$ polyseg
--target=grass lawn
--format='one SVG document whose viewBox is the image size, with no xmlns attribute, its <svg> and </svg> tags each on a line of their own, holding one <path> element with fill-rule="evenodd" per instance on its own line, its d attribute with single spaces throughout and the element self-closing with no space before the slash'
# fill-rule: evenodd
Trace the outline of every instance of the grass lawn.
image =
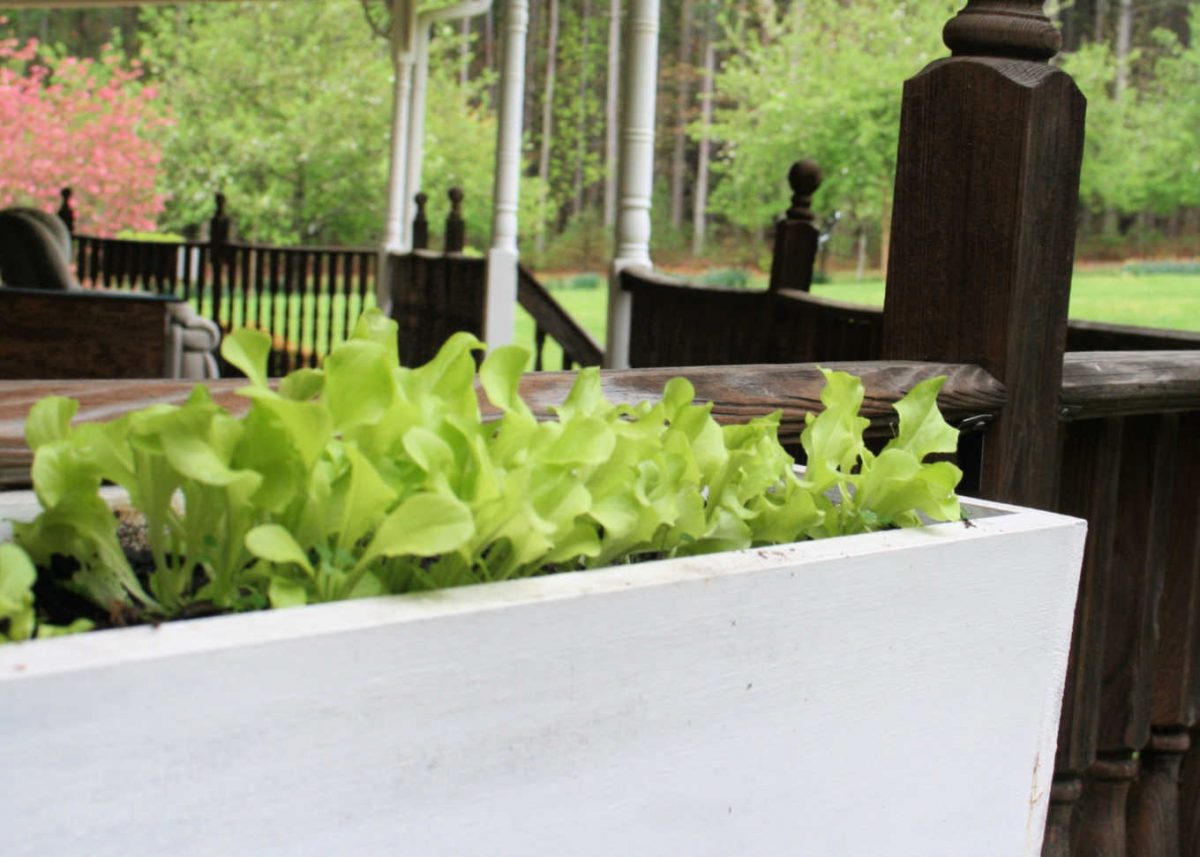
<svg viewBox="0 0 1200 857">
<path fill-rule="evenodd" d="M 1116 270 L 1091 271 L 1084 269 L 1076 272 L 1073 283 L 1070 310 L 1070 318 L 1142 326 L 1180 329 L 1200 332 L 1200 275 L 1163 274 L 1137 275 Z M 548 280 L 555 297 L 603 346 L 606 323 L 606 292 L 603 287 L 589 289 L 560 287 Z M 868 280 L 857 283 L 843 275 L 830 284 L 813 287 L 814 293 L 821 296 L 851 302 L 879 306 L 883 304 L 884 290 L 882 279 Z M 524 311 L 518 310 L 515 341 L 530 348 L 533 342 L 533 321 Z M 556 369 L 561 366 L 561 350 L 548 342 L 546 350 L 546 367 Z"/>
</svg>

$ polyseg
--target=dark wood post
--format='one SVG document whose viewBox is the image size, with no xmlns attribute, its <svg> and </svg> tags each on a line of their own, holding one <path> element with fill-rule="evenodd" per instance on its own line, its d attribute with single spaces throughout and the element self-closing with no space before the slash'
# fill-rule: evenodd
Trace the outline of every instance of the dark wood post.
<svg viewBox="0 0 1200 857">
<path fill-rule="evenodd" d="M 412 246 L 414 250 L 423 250 L 428 248 L 429 240 L 429 228 L 426 210 L 428 195 L 423 192 L 415 194 L 416 211 L 412 226 L 413 234 Z"/>
<path fill-rule="evenodd" d="M 226 213 L 226 196 L 218 191 L 215 195 L 215 212 L 210 221 L 209 246 L 212 274 L 211 284 L 212 290 L 211 319 L 219 325 L 221 324 L 221 309 L 222 293 L 225 282 L 224 274 L 228 260 L 228 246 L 230 235 L 230 219 Z"/>
<path fill-rule="evenodd" d="M 230 220 L 226 212 L 226 196 L 219 191 L 215 196 L 215 211 L 213 216 L 210 220 L 210 245 L 223 247 L 229 242 L 230 234 Z"/>
<path fill-rule="evenodd" d="M 953 56 L 933 63 L 905 84 L 883 334 L 883 357 L 977 362 L 1008 387 L 1008 404 L 985 438 L 982 474 L 982 495 L 1048 509 L 1054 505 L 1056 488 L 1057 413 L 1073 257 L 1085 100 L 1069 76 L 1047 62 L 1058 51 L 1060 36 L 1042 10 L 1042 0 L 972 0 L 945 28 L 944 39 Z"/>
<path fill-rule="evenodd" d="M 464 198 L 464 194 L 461 188 L 454 187 L 449 190 L 448 195 L 451 205 L 451 209 L 446 219 L 445 226 L 445 253 L 462 253 L 465 247 L 465 222 L 463 218 L 461 206 Z"/>
<path fill-rule="evenodd" d="M 57 215 L 67 228 L 68 233 L 74 235 L 75 229 L 76 215 L 71 202 L 73 190 L 69 187 L 65 187 L 60 190 L 61 202 Z"/>
<path fill-rule="evenodd" d="M 812 209 L 812 196 L 820 186 L 823 178 L 820 168 L 811 160 L 802 160 L 793 164 L 788 173 L 788 180 L 792 193 L 791 206 L 776 226 L 769 290 L 775 292 L 784 288 L 808 291 L 811 287 L 819 240 L 819 232 Z"/>
</svg>

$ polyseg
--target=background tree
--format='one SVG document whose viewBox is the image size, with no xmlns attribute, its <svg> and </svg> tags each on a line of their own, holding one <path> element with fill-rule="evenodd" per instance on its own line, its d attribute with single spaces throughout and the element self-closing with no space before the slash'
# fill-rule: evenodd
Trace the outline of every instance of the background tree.
<svg viewBox="0 0 1200 857">
<path fill-rule="evenodd" d="M 58 189 L 68 185 L 74 189 L 78 229 L 108 236 L 122 230 L 153 230 L 164 204 L 155 184 L 160 162 L 159 132 L 167 122 L 154 89 L 141 83 L 142 70 L 137 62 L 126 63 L 118 51 L 102 49 L 99 60 L 70 58 L 36 42 L 3 37 L 0 41 L 0 170 L 0 206 L 29 205 L 53 212 L 59 204 Z"/>
</svg>

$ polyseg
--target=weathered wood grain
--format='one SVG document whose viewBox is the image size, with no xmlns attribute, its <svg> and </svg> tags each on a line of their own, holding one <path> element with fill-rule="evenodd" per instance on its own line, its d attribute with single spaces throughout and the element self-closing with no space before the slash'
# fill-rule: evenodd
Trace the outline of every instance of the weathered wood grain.
<svg viewBox="0 0 1200 857">
<path fill-rule="evenodd" d="M 1129 857 L 1183 857 L 1180 851 L 1180 822 L 1179 789 L 1181 764 L 1190 746 L 1189 734 L 1185 728 L 1163 730 L 1155 729 L 1148 746 L 1140 753 L 1140 771 L 1129 795 L 1127 848 Z"/>
<path fill-rule="evenodd" d="M 1138 762 L 1127 753 L 1103 757 L 1093 765 L 1086 779 L 1072 838 L 1071 854 L 1080 857 L 1125 857 L 1127 853 L 1127 809 L 1129 792 L 1138 770 Z"/>
<path fill-rule="evenodd" d="M 65 292 L 0 288 L 0 377 L 10 379 L 97 378 L 163 378 L 170 363 L 168 336 L 170 299 L 158 296 L 84 290 Z"/>
<path fill-rule="evenodd" d="M 392 315 L 399 325 L 399 346 L 402 365 L 418 366 L 432 358 L 443 343 L 453 332 L 466 331 L 482 337 L 486 260 L 456 255 L 445 256 L 427 250 L 390 256 Z"/>
<path fill-rule="evenodd" d="M 1174 415 L 1133 417 L 1126 420 L 1120 462 L 1120 498 L 1117 528 L 1114 539 L 1104 647 L 1104 678 L 1102 686 L 1098 743 L 1101 752 L 1140 751 L 1150 739 L 1158 627 L 1158 610 L 1166 572 L 1167 542 L 1175 468 L 1175 452 L 1179 435 L 1179 418 Z"/>
<path fill-rule="evenodd" d="M 792 440 L 802 431 L 805 413 L 820 408 L 819 393 L 825 379 L 813 365 L 761 365 L 757 366 L 605 371 L 602 376 L 605 393 L 614 402 L 632 403 L 659 396 L 668 379 L 683 375 L 695 385 L 697 401 L 714 401 L 714 417 L 724 423 L 782 410 L 781 438 Z M 23 421 L 30 407 L 45 395 L 69 396 L 80 401 L 79 421 L 106 419 L 155 402 L 183 403 L 192 388 L 191 383 L 162 381 L 114 382 L 56 381 L 52 382 L 0 382 L 0 479 L 9 484 L 26 482 L 31 457 L 23 439 Z M 889 363 L 829 364 L 829 368 L 852 372 L 863 378 L 866 391 L 863 413 L 884 433 L 896 416 L 890 405 L 921 380 L 941 374 L 947 377 L 939 398 L 940 407 L 950 420 L 997 412 L 1004 402 L 1004 387 L 977 367 L 935 363 L 895 362 Z M 566 372 L 526 375 L 520 391 L 537 414 L 544 416 L 564 400 L 576 376 Z M 207 384 L 218 404 L 234 413 L 244 412 L 249 402 L 233 392 L 245 383 L 241 380 L 226 379 Z M 494 415 L 495 411 L 483 401 L 485 414 Z"/>
<path fill-rule="evenodd" d="M 1070 353 L 1064 358 L 1061 401 L 1063 419 L 1077 419 L 1200 410 L 1200 351 L 1106 352 L 1089 352 Z"/>
<path fill-rule="evenodd" d="M 1170 515 L 1164 587 L 1158 616 L 1159 634 L 1156 659 L 1153 705 L 1153 720 L 1157 727 L 1192 727 L 1200 720 L 1200 413 L 1190 413 L 1181 417 L 1178 448 L 1173 466 L 1174 484 Z"/>
<path fill-rule="evenodd" d="M 1055 425 L 1075 236 L 1074 224 L 1083 137 L 1084 99 L 1068 75 L 1030 55 L 1025 36 L 1054 30 L 1035 3 L 973 1 L 946 30 L 956 56 L 936 62 L 905 83 L 881 354 L 886 358 L 976 362 L 1009 387 L 1009 401 L 984 444 L 983 491 L 987 496 L 1047 507 L 1053 504 L 1057 467 L 1049 466 L 1058 445 Z"/>
<path fill-rule="evenodd" d="M 1069 425 L 1064 432 L 1061 485 L 1057 511 L 1086 519 L 1089 523 L 1085 555 L 1077 603 L 1071 653 L 1063 703 L 1055 771 L 1062 776 L 1081 776 L 1096 759 L 1099 707 L 1103 669 L 1103 658 L 1110 578 L 1115 572 L 1112 563 L 1113 536 L 1120 523 L 1118 515 L 1120 460 L 1124 421 L 1112 419 L 1088 421 Z"/>
</svg>

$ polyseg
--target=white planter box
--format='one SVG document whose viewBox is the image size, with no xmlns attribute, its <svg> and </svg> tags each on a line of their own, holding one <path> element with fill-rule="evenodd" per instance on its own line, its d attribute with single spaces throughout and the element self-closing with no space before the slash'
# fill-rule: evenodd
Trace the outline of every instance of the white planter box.
<svg viewBox="0 0 1200 857">
<path fill-rule="evenodd" d="M 1045 513 L 975 503 L 975 526 L 953 524 L 440 592 L 104 632 L 0 648 L 0 819 L 5 855 L 281 857 L 589 856 L 1032 857 L 1040 853 L 1085 523 Z"/>
</svg>

